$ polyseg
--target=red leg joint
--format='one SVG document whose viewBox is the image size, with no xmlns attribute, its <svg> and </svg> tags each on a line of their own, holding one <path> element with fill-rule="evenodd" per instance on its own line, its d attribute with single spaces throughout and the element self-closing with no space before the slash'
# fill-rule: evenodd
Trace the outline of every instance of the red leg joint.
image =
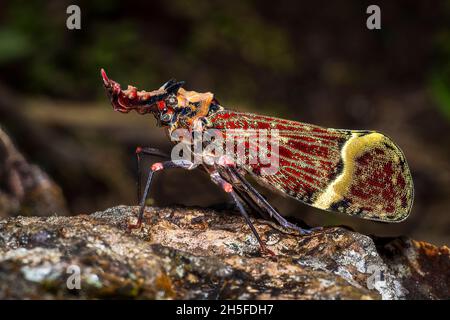
<svg viewBox="0 0 450 320">
<path fill-rule="evenodd" d="M 154 163 L 151 167 L 151 170 L 154 172 L 158 171 L 163 169 L 163 164 L 160 162 L 156 162 L 158 163 Z"/>
</svg>

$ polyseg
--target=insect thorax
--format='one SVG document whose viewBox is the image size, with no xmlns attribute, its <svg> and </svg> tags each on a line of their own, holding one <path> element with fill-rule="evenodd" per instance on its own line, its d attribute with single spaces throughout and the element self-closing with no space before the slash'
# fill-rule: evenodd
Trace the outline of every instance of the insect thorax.
<svg viewBox="0 0 450 320">
<path fill-rule="evenodd" d="M 169 132 L 171 132 L 178 128 L 191 129 L 194 123 L 198 119 L 204 121 L 217 112 L 224 110 L 224 109 L 218 102 L 210 92 L 204 93 L 200 93 L 193 91 L 187 91 L 181 88 L 176 97 L 176 103 L 173 107 L 172 115 L 166 117 L 167 112 L 162 112 L 160 116 L 161 120 L 161 125 L 168 127 Z"/>
</svg>

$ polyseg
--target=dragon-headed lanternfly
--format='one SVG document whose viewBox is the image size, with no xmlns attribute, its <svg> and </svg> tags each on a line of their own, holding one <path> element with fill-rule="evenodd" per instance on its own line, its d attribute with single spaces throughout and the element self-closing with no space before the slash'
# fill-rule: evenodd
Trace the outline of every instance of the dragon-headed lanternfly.
<svg viewBox="0 0 450 320">
<path fill-rule="evenodd" d="M 283 218 L 245 178 L 248 173 L 265 186 L 270 187 L 313 207 L 333 212 L 338 212 L 366 219 L 388 222 L 398 222 L 406 219 L 410 212 L 413 200 L 413 181 L 405 158 L 399 147 L 387 136 L 375 131 L 334 129 L 298 122 L 260 115 L 229 110 L 220 105 L 212 93 L 198 93 L 194 91 L 187 91 L 182 88 L 184 82 L 168 81 L 160 89 L 150 92 L 140 91 L 129 85 L 127 90 L 122 90 L 119 84 L 108 78 L 102 68 L 101 72 L 104 85 L 115 111 L 125 113 L 134 110 L 141 114 L 153 113 L 160 125 L 168 129 L 169 135 L 173 134 L 178 129 L 185 129 L 192 133 L 213 129 L 227 136 L 233 130 L 244 132 L 266 131 L 268 136 L 277 134 L 277 148 L 265 148 L 277 159 L 278 168 L 270 174 L 262 174 L 265 165 L 257 161 L 236 161 L 226 156 L 221 156 L 211 163 L 194 163 L 189 160 L 169 160 L 152 164 L 140 203 L 140 210 L 137 224 L 130 227 L 138 227 L 142 222 L 146 199 L 154 172 L 164 169 L 175 168 L 193 169 L 197 167 L 208 173 L 213 181 L 230 195 L 257 239 L 263 252 L 271 253 L 259 236 L 247 214 L 244 203 L 265 217 L 273 217 L 282 227 L 293 229 L 304 235 L 312 231 L 301 228 Z M 157 149 L 137 147 L 137 155 L 146 154 L 164 156 Z M 260 152 L 262 147 L 251 148 L 257 139 L 249 139 L 245 142 L 246 158 L 250 149 Z"/>
</svg>

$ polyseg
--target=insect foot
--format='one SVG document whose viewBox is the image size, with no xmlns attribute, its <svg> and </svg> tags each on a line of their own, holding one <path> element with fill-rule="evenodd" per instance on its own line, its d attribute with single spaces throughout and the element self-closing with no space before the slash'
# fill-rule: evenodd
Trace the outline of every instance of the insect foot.
<svg viewBox="0 0 450 320">
<path fill-rule="evenodd" d="M 140 229 L 142 226 L 142 220 L 144 219 L 135 218 L 133 217 L 132 219 L 137 221 L 134 223 L 129 222 L 131 221 L 127 221 L 127 233 L 131 233 L 132 231 L 136 229 Z"/>
</svg>

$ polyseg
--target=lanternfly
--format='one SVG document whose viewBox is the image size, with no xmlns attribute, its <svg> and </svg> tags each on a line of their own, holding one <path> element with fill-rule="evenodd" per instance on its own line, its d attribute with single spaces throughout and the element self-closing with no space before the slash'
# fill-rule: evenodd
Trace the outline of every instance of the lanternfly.
<svg viewBox="0 0 450 320">
<path fill-rule="evenodd" d="M 115 111 L 126 113 L 134 110 L 141 114 L 152 113 L 156 118 L 159 125 L 165 127 L 170 135 L 177 129 L 183 128 L 195 132 L 203 132 L 209 129 L 216 129 L 226 135 L 228 130 L 240 129 L 247 130 L 265 130 L 270 133 L 276 131 L 279 136 L 277 160 L 280 167 L 274 174 L 262 175 L 263 164 L 259 163 L 238 163 L 224 158 L 211 164 L 203 163 L 198 165 L 186 160 L 170 160 L 156 163 L 151 166 L 143 194 L 140 201 L 140 210 L 137 223 L 129 228 L 139 227 L 142 223 L 145 205 L 154 172 L 171 168 L 200 169 L 209 174 L 212 181 L 229 194 L 257 239 L 263 252 L 272 254 L 261 239 L 251 222 L 246 210 L 245 205 L 266 217 L 274 218 L 282 227 L 297 230 L 301 235 L 312 232 L 299 227 L 283 218 L 246 179 L 246 175 L 251 175 L 260 183 L 311 206 L 328 211 L 340 213 L 383 222 L 398 222 L 407 218 L 412 207 L 414 190 L 411 175 L 403 152 L 388 136 L 375 131 L 334 129 L 266 116 L 229 110 L 221 105 L 212 93 L 199 93 L 183 89 L 184 82 L 168 81 L 159 89 L 151 92 L 139 91 L 130 85 L 125 91 L 102 70 L 101 74 L 105 88 Z M 138 165 L 141 154 L 167 156 L 157 149 L 137 147 Z"/>
</svg>

